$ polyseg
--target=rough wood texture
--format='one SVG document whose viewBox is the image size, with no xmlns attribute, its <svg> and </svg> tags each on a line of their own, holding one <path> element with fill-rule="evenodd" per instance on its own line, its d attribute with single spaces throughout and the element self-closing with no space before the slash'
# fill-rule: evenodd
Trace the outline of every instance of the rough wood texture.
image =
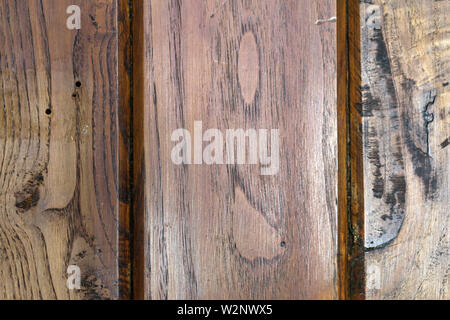
<svg viewBox="0 0 450 320">
<path fill-rule="evenodd" d="M 365 234 L 367 286 L 366 291 L 367 299 L 449 299 L 449 162 L 449 118 L 450 88 L 449 84 L 450 64 L 450 1 L 407 0 L 374 0 L 361 3 L 362 84 L 364 148 Z"/>
<path fill-rule="evenodd" d="M 145 32 L 134 48 L 145 56 L 144 65 L 138 63 L 134 83 L 144 89 L 135 96 L 135 120 L 136 144 L 134 162 L 135 206 L 142 215 L 136 218 L 145 233 L 135 243 L 137 259 L 145 266 L 135 274 L 145 280 L 135 296 L 155 299 L 194 298 L 289 298 L 337 298 L 337 216 L 336 25 L 333 21 L 316 24 L 317 19 L 327 20 L 336 15 L 334 0 L 306 1 L 265 0 L 207 1 L 145 0 L 139 13 Z M 195 120 L 203 121 L 203 129 L 267 128 L 280 130 L 280 172 L 272 176 L 261 176 L 259 165 L 174 165 L 171 159 L 171 133 L 182 127 L 193 133 Z"/>
<path fill-rule="evenodd" d="M 117 119 L 118 91 L 118 63 L 117 2 L 110 0 L 76 0 L 81 9 L 82 16 L 81 30 L 67 30 L 66 25 L 66 9 L 74 1 L 62 0 L 0 0 L 0 262 L 0 298 L 13 299 L 105 299 L 118 297 L 118 146 Z M 81 290 L 69 291 L 66 286 L 68 264 L 81 267 Z"/>
</svg>

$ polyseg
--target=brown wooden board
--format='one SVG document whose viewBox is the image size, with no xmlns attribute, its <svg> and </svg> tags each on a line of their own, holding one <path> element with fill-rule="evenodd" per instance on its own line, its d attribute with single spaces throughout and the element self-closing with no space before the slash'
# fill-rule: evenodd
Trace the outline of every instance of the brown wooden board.
<svg viewBox="0 0 450 320">
<path fill-rule="evenodd" d="M 122 299 L 128 299 L 132 298 L 132 259 L 133 253 L 132 248 L 133 234 L 131 193 L 132 185 L 131 173 L 132 167 L 132 143 L 133 139 L 132 134 L 132 80 L 133 76 L 132 71 L 132 3 L 130 0 L 118 0 L 118 28 L 119 36 L 118 67 L 119 103 L 118 108 L 119 112 L 118 117 L 119 129 L 118 134 L 119 140 L 118 144 L 119 160 L 119 180 L 118 185 L 119 201 L 119 254 L 118 258 L 119 264 L 119 297 Z"/>
<path fill-rule="evenodd" d="M 338 41 L 337 45 L 338 73 L 337 71 L 338 89 L 337 120 L 338 124 L 338 206 L 339 272 L 339 299 L 365 299 L 364 232 L 364 189 L 363 164 L 364 166 L 362 139 L 361 90 L 361 54 L 360 31 L 360 5 L 358 1 L 338 0 L 337 24 L 338 28 L 337 37 Z"/>
<path fill-rule="evenodd" d="M 118 268 L 118 220 L 119 216 L 118 177 L 118 1 L 106 0 L 41 0 L 0 0 L 0 299 L 106 299 L 119 297 Z M 70 15 L 65 12 L 70 5 L 78 5 L 81 10 L 81 29 L 69 30 L 65 24 Z M 79 266 L 81 273 L 81 290 L 69 290 L 66 283 L 68 277 L 67 270 L 70 265 Z"/>
<path fill-rule="evenodd" d="M 142 33 L 135 33 L 134 56 L 134 184 L 135 232 L 135 297 L 156 299 L 196 299 L 333 298 L 338 298 L 337 249 L 337 181 L 336 2 L 332 0 L 308 1 L 243 1 L 178 1 L 146 0 L 136 6 L 134 26 Z M 183 128 L 194 134 L 194 121 L 202 121 L 203 130 L 215 128 L 224 133 L 228 129 L 279 129 L 280 170 L 274 175 L 261 175 L 261 165 L 174 164 L 171 157 L 175 143 L 170 140 L 175 129 Z"/>
<path fill-rule="evenodd" d="M 448 119 L 450 55 L 449 24 L 450 1 L 411 0 L 209 0 L 16 0 L 0 0 L 0 299 L 449 299 L 449 205 L 448 168 L 449 123 Z M 68 29 L 66 22 L 73 13 L 73 5 L 80 7 L 81 29 Z M 76 266 L 80 271 L 80 289 L 71 290 L 67 285 Z M 243 134 L 240 142 L 227 134 Z"/>
</svg>

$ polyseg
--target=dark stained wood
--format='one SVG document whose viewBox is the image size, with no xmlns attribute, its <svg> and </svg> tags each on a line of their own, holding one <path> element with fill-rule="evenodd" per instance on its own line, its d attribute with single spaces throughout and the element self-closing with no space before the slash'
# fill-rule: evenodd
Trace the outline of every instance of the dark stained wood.
<svg viewBox="0 0 450 320">
<path fill-rule="evenodd" d="M 135 297 L 153 299 L 208 299 L 321 298 L 338 299 L 337 242 L 337 161 L 336 22 L 336 4 L 334 0 L 306 1 L 203 1 L 137 1 L 134 26 L 145 28 L 140 34 L 134 33 L 134 171 L 135 250 L 134 269 Z M 203 129 L 263 128 L 280 130 L 280 172 L 272 176 L 261 176 L 259 165 L 175 165 L 171 159 L 171 133 L 182 127 L 192 132 L 195 120 L 203 121 Z"/>
<path fill-rule="evenodd" d="M 119 294 L 121 299 L 128 299 L 132 297 L 132 243 L 133 235 L 131 194 L 132 146 L 132 37 L 132 2 L 129 0 L 119 0 L 118 5 L 119 44 L 118 61 L 119 91 L 119 112 L 118 116 L 119 128 L 119 196 L 120 203 L 119 216 Z"/>
<path fill-rule="evenodd" d="M 360 52 L 360 31 L 359 2 L 342 0 L 337 2 L 338 14 L 337 18 L 338 26 L 338 41 L 337 45 L 338 71 L 337 75 L 338 85 L 338 110 L 337 114 L 338 130 L 338 195 L 339 217 L 338 221 L 339 247 L 339 299 L 365 299 L 364 230 L 364 198 L 362 140 L 362 131 L 360 76 L 361 65 Z"/>
<path fill-rule="evenodd" d="M 118 241 L 119 198 L 118 174 L 119 142 L 118 125 L 118 43 L 117 2 L 110 0 L 80 0 L 75 2 L 81 7 L 82 17 L 81 30 L 67 30 L 66 25 L 66 8 L 74 2 L 66 0 L 0 0 L 0 256 L 0 299 L 107 299 L 119 297 L 118 269 L 119 250 Z M 69 291 L 66 286 L 68 265 L 78 265 L 81 269 L 81 290 Z"/>
<path fill-rule="evenodd" d="M 133 276 L 132 280 L 133 286 L 133 299 L 145 299 L 145 286 L 148 281 L 149 273 L 147 268 L 151 263 L 145 258 L 149 258 L 148 252 L 146 228 L 146 217 L 144 187 L 147 180 L 145 176 L 146 168 L 153 164 L 147 162 L 144 156 L 145 150 L 145 141 L 144 133 L 146 102 L 145 98 L 146 88 L 146 74 L 145 63 L 148 58 L 148 52 L 150 48 L 145 48 L 145 27 L 144 22 L 145 12 L 149 10 L 148 4 L 141 0 L 133 2 L 133 37 L 132 41 L 133 51 L 133 125 L 132 129 L 133 135 L 133 145 L 132 156 L 133 160 L 132 175 L 132 182 L 134 186 L 132 191 L 131 200 L 133 211 L 133 232 L 134 236 L 133 241 L 133 268 L 132 266 Z"/>
<path fill-rule="evenodd" d="M 364 171 L 365 227 L 366 294 L 368 299 L 449 299 L 449 241 L 448 237 L 449 215 L 449 151 L 447 147 L 449 134 L 448 106 L 450 101 L 449 77 L 450 67 L 450 44 L 449 27 L 450 1 L 404 0 L 373 0 L 360 4 L 361 27 L 362 69 L 361 86 L 362 92 Z"/>
</svg>

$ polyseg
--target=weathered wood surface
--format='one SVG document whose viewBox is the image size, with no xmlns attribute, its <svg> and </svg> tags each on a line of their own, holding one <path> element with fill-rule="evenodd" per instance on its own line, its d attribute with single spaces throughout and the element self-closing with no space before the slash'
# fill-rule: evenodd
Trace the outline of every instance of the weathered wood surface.
<svg viewBox="0 0 450 320">
<path fill-rule="evenodd" d="M 366 298 L 371 299 L 449 299 L 449 154 L 448 141 L 450 133 L 449 127 L 450 79 L 450 1 L 407 0 L 374 0 L 361 2 L 362 98 L 364 157 L 365 230 Z"/>
<path fill-rule="evenodd" d="M 66 8 L 74 3 L 67 0 L 0 0 L 0 250 L 0 299 L 105 299 L 118 297 L 118 143 L 117 116 L 118 94 L 118 43 L 117 2 L 110 0 L 80 0 L 75 2 L 81 7 L 81 30 L 67 30 L 66 25 Z M 71 264 L 81 268 L 81 290 L 68 290 L 66 269 Z"/>
<path fill-rule="evenodd" d="M 145 62 L 135 62 L 135 129 L 134 184 L 138 188 L 134 194 L 134 206 L 141 215 L 134 220 L 142 230 L 135 241 L 136 263 L 135 277 L 144 280 L 137 285 L 136 297 L 157 299 L 238 298 L 258 299 L 269 298 L 337 298 L 337 216 L 336 25 L 333 20 L 316 24 L 319 19 L 327 20 L 337 15 L 335 0 L 297 1 L 181 1 L 145 0 L 142 7 L 138 7 L 135 26 L 142 24 L 145 32 L 137 36 L 134 52 L 137 56 L 144 55 Z M 275 175 L 261 176 L 259 165 L 175 165 L 171 159 L 171 152 L 176 143 L 171 141 L 172 132 L 181 127 L 194 133 L 194 121 L 203 121 L 203 129 L 218 128 L 223 132 L 227 129 L 280 129 L 280 171 Z"/>
<path fill-rule="evenodd" d="M 0 299 L 101 299 L 130 297 L 133 279 L 134 298 L 161 299 L 255 299 L 286 298 L 449 299 L 449 164 L 450 40 L 450 1 L 408 0 L 377 0 L 338 2 L 340 29 L 336 30 L 335 0 L 306 1 L 264 0 L 207 1 L 145 0 L 80 0 L 75 3 L 81 7 L 82 27 L 80 31 L 66 29 L 68 0 L 0 0 Z M 194 145 L 194 121 L 202 121 L 203 130 L 218 128 L 224 135 L 227 129 L 280 129 L 280 169 L 273 175 L 261 175 L 262 165 L 175 165 L 172 160 L 172 133 L 181 127 L 190 131 Z M 82 273 L 82 290 L 67 290 L 67 266 L 78 265 Z M 339 142 L 339 180 L 336 160 Z M 341 84 L 337 103 L 336 80 Z M 131 22 L 130 3 L 135 9 Z M 337 212 L 338 187 L 340 220 Z M 133 116 L 129 104 L 134 100 Z"/>
</svg>

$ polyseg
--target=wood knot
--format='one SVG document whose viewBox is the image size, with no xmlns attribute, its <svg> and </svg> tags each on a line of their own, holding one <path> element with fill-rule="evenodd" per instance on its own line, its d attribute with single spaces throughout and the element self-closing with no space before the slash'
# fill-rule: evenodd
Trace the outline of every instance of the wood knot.
<svg viewBox="0 0 450 320">
<path fill-rule="evenodd" d="M 251 206 L 243 192 L 238 188 L 236 191 L 236 208 L 239 208 L 236 213 L 233 219 L 233 234 L 237 249 L 242 257 L 250 261 L 254 261 L 260 259 L 271 260 L 285 252 L 286 248 L 286 243 L 275 228 L 269 224 L 263 215 L 257 210 Z"/>
<path fill-rule="evenodd" d="M 39 173 L 24 186 L 23 190 L 15 193 L 15 199 L 16 201 L 15 205 L 20 211 L 25 212 L 36 206 L 40 199 L 40 193 L 39 188 L 43 181 L 43 177 L 41 173 Z"/>
<path fill-rule="evenodd" d="M 259 57 L 257 47 L 256 40 L 252 32 L 247 32 L 243 37 L 241 41 L 239 50 L 238 59 L 238 76 L 241 92 L 244 100 L 247 104 L 251 104 L 253 102 L 256 92 L 258 88 L 259 80 Z"/>
</svg>

